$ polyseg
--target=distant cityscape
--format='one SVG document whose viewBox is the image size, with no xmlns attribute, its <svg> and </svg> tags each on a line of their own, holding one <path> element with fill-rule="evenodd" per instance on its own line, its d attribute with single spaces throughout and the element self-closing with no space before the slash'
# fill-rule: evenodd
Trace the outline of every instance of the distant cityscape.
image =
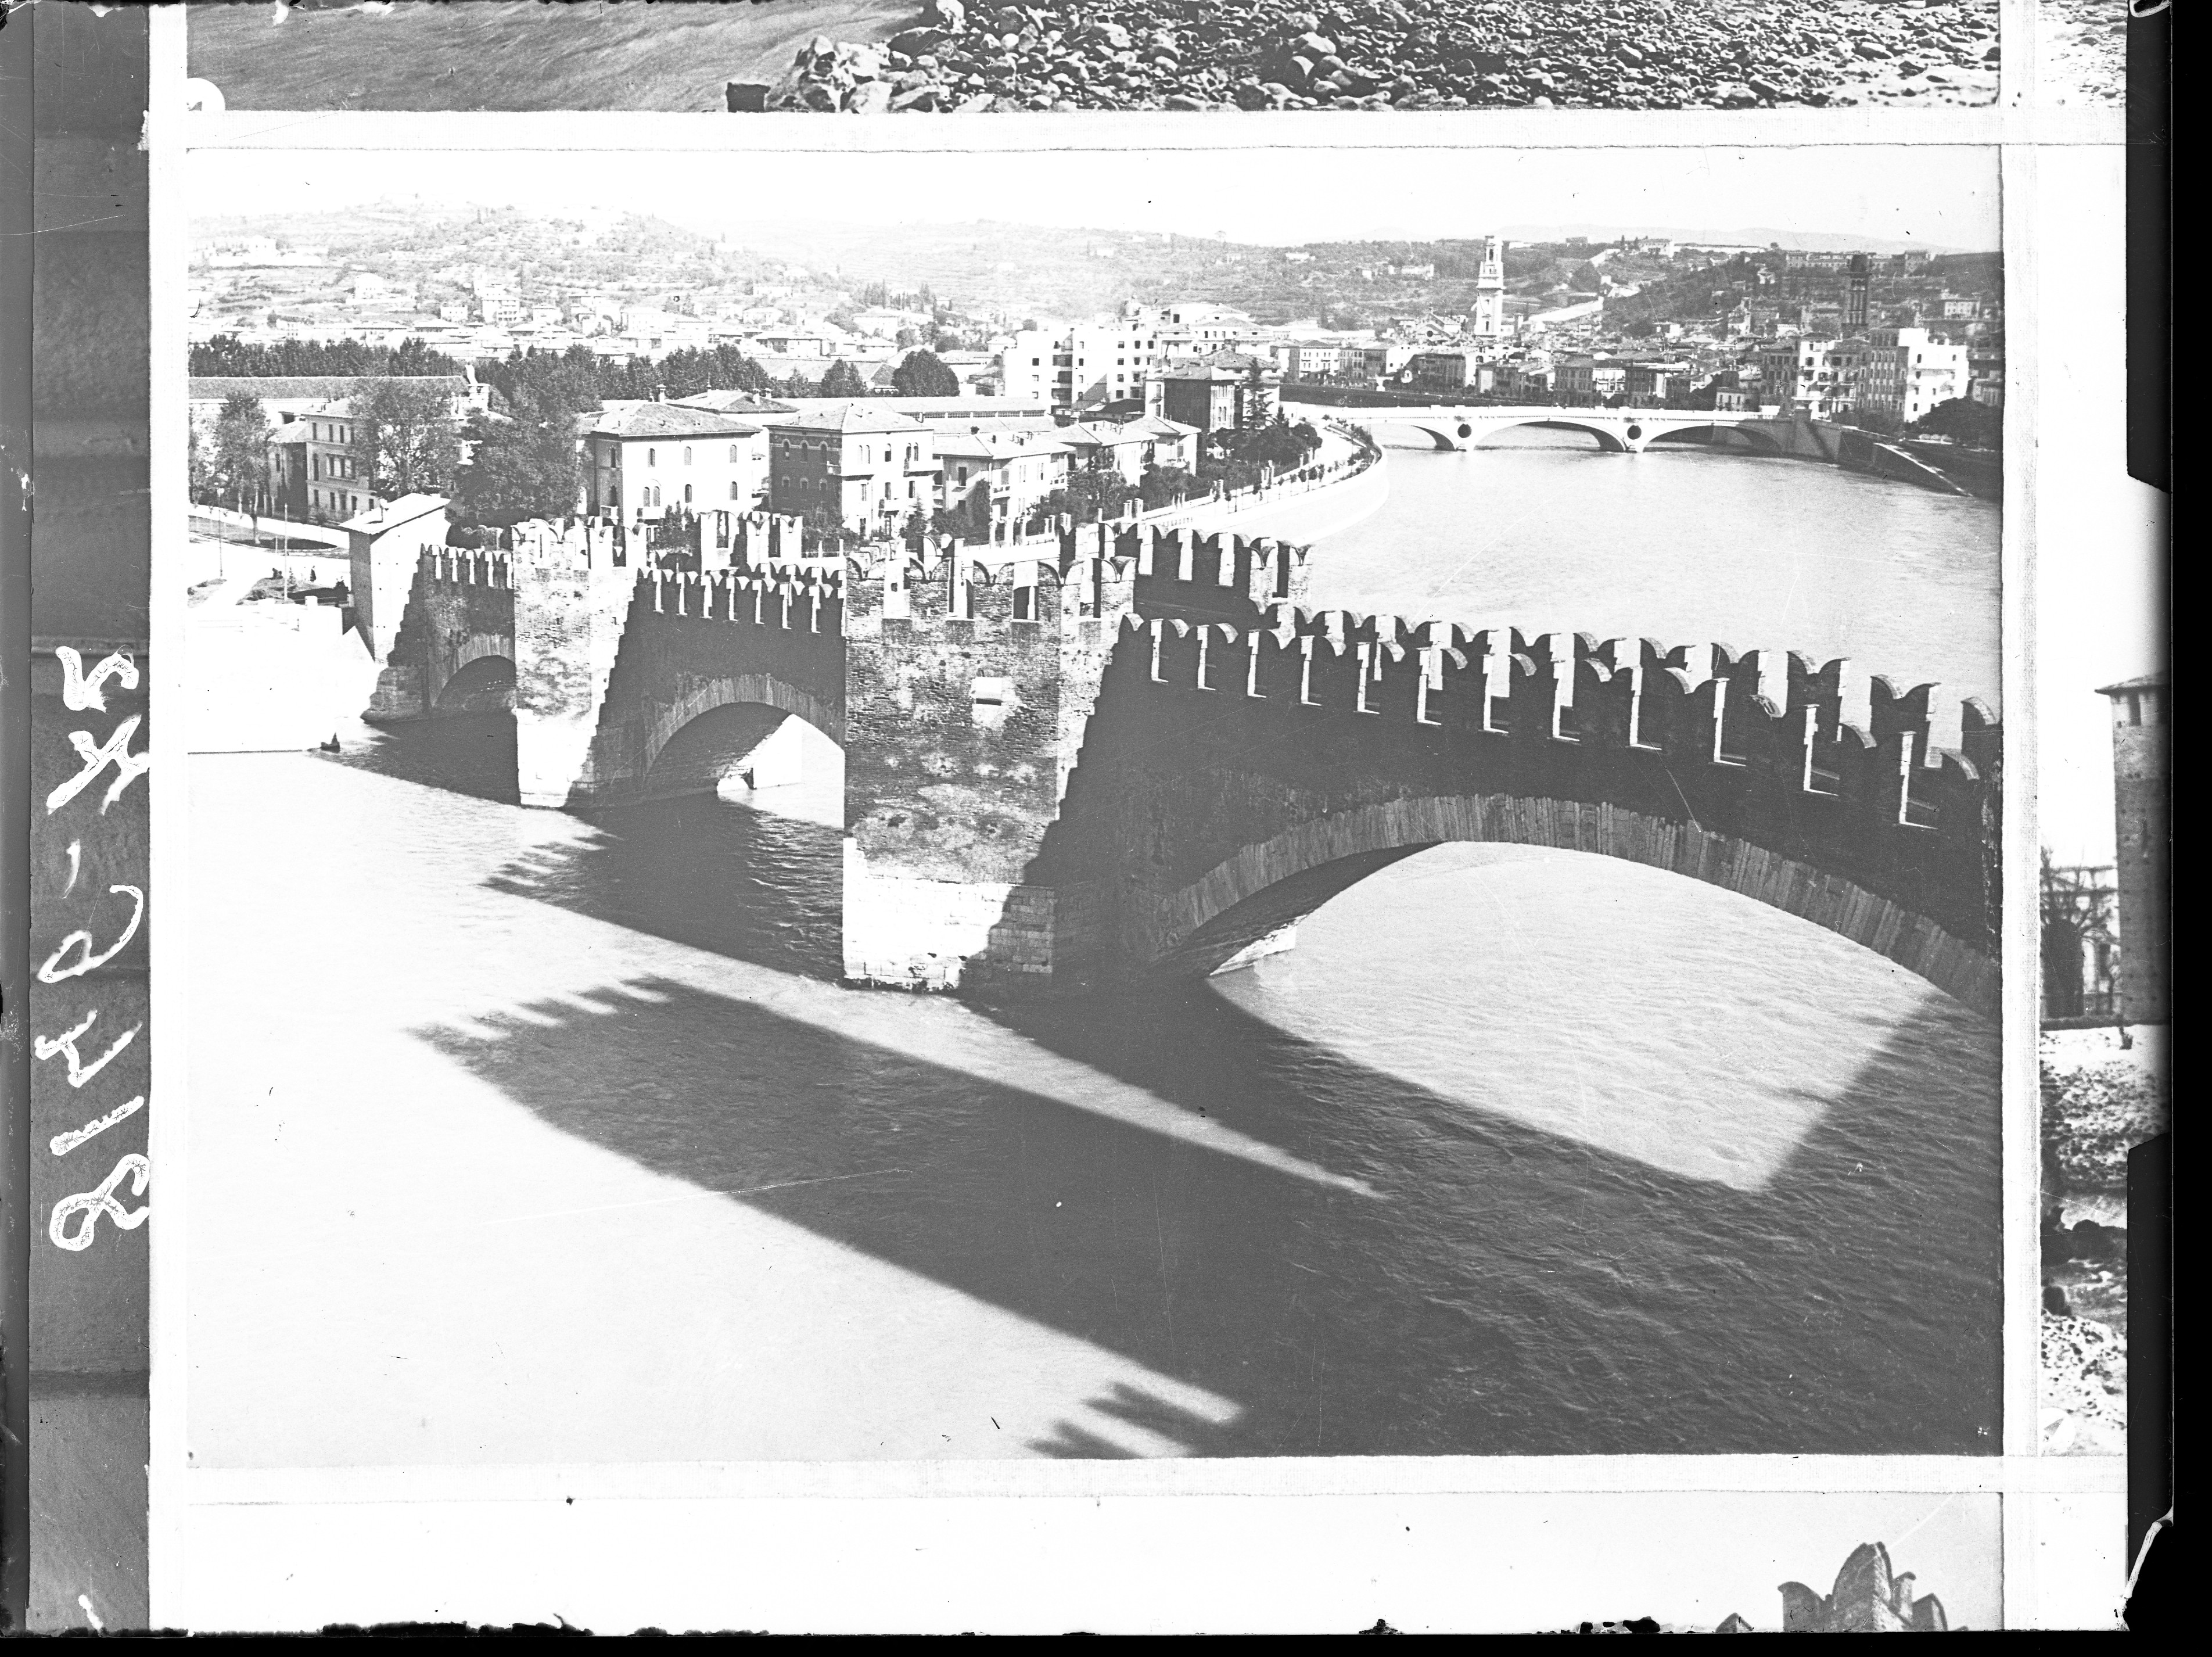
<svg viewBox="0 0 2212 1657">
<path fill-rule="evenodd" d="M 1088 271 L 989 260 L 988 239 L 950 283 L 802 264 L 631 214 L 392 216 L 371 230 L 279 235 L 253 223 L 203 233 L 190 275 L 196 495 L 306 521 L 339 524 L 410 493 L 467 496 L 463 464 L 489 465 L 484 424 L 512 418 L 520 390 L 567 404 L 575 472 L 517 502 L 509 480 L 477 476 L 484 521 L 579 512 L 632 523 L 708 509 L 778 512 L 866 533 L 945 514 L 970 533 L 1099 500 L 1079 478 L 1117 473 L 1107 506 L 1246 480 L 1216 436 L 1290 400 L 1336 404 L 1379 400 L 1760 411 L 1993 448 L 2003 405 L 2003 306 L 1999 256 L 1696 243 L 1650 236 L 1238 247 L 1188 238 L 1072 235 Z M 365 375 L 434 388 L 457 437 L 428 469 L 388 451 L 388 414 L 364 418 Z M 1027 284 L 1063 299 L 1121 289 L 1125 296 L 1086 315 L 1053 314 L 1004 292 Z M 215 436 L 226 403 L 250 394 L 266 442 Z M 1161 280 L 1184 280 L 1189 297 L 1157 295 Z M 918 264 L 948 265 L 922 236 Z"/>
</svg>

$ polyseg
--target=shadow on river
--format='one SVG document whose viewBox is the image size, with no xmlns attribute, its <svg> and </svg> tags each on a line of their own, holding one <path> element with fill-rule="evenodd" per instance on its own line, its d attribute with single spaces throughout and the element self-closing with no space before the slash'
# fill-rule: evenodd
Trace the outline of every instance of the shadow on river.
<svg viewBox="0 0 2212 1657">
<path fill-rule="evenodd" d="M 1252 1014 L 1201 983 L 1084 1002 L 927 1004 L 917 1017 L 987 1020 L 1006 1037 L 1080 1063 L 1340 1177 L 1325 1182 L 956 1070 L 740 1000 L 658 978 L 595 990 L 611 1014 L 547 1002 L 524 1020 L 487 1017 L 497 1039 L 433 1029 L 421 1038 L 562 1130 L 708 1189 L 757 1188 L 764 1165 L 794 1185 L 738 1199 L 799 1227 L 1234 1401 L 1219 1422 L 1125 1383 L 1087 1406 L 1201 1454 L 1990 1453 L 1998 1449 L 2000 1240 L 1993 1032 L 1932 990 L 1887 1024 L 1839 1024 L 1857 1057 L 1849 1086 L 1818 1099 L 1808 1130 L 1757 1190 L 1677 1175 L 1381 1071 Z M 536 847 L 493 875 L 494 889 L 811 979 L 838 977 L 839 833 L 698 795 L 595 814 L 581 844 Z M 444 787 L 512 743 L 512 718 L 492 715 L 417 727 L 342 761 Z M 1554 1020 L 1526 1040 L 1605 1049 L 1609 1033 L 1581 1026 L 1569 982 Z M 1072 1458 L 1128 1454 L 1070 1419 L 1032 1448 Z M 1802 1019 L 1838 1016 L 1781 960 L 1770 964 Z M 1697 1042 L 1738 1040 L 1723 1003 Z M 1504 1050 L 1481 1060 L 1504 1083 L 1524 1057 Z M 818 1183 L 895 1165 L 901 1179 Z M 1750 1073 L 1741 1081 L 1750 1109 L 1773 1079 Z"/>
</svg>

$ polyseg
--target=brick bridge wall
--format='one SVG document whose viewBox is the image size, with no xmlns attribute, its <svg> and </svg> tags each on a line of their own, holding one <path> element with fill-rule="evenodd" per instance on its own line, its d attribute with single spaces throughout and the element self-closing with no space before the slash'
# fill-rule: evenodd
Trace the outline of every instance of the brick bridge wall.
<svg viewBox="0 0 2212 1657">
<path fill-rule="evenodd" d="M 518 789 L 525 804 L 555 807 L 601 804 L 655 792 L 712 787 L 712 776 L 653 772 L 676 732 L 699 716 L 726 706 L 757 709 L 758 736 L 794 713 L 842 741 L 844 716 L 843 589 L 837 576 L 768 576 L 731 568 L 683 572 L 641 570 L 601 557 L 521 557 L 446 550 L 421 557 L 404 619 L 368 712 L 372 719 L 410 719 L 510 705 L 517 716 Z M 704 752 L 676 757 L 697 770 L 714 758 Z M 728 733 L 742 740 L 742 719 Z"/>
<path fill-rule="evenodd" d="M 1056 556 L 1003 564 L 988 583 L 970 579 L 979 566 L 964 560 L 922 582 L 900 568 L 854 585 L 848 624 L 847 856 L 844 892 L 845 973 L 851 981 L 936 990 L 1010 974 L 1024 984 L 1048 964 L 1054 935 L 1097 925 L 1094 892 L 1041 886 L 1026 874 L 1042 851 L 1086 731 L 1121 621 L 1137 607 L 1234 614 L 1256 623 L 1279 594 L 1304 595 L 1305 550 L 1265 540 L 1097 523 L 1061 532 Z"/>
<path fill-rule="evenodd" d="M 836 576 L 768 576 L 722 570 L 636 573 L 628 584 L 626 609 L 614 628 L 617 644 L 594 698 L 579 679 L 562 708 L 590 709 L 589 741 L 567 783 L 566 805 L 589 805 L 712 788 L 726 753 L 708 744 L 671 750 L 672 740 L 694 721 L 723 708 L 736 710 L 721 747 L 730 752 L 755 745 L 788 715 L 804 718 L 842 746 L 848 737 L 843 581 Z M 587 626 L 601 625 L 596 614 L 585 614 L 562 656 L 581 659 Z M 541 777 L 538 794 L 550 795 L 559 780 L 557 766 Z"/>
<path fill-rule="evenodd" d="M 515 608 L 514 563 L 505 555 L 453 549 L 428 551 L 420 555 L 398 630 L 380 673 L 367 716 L 377 719 L 409 719 L 467 710 L 467 705 L 512 705 Z M 505 673 L 495 678 L 486 669 L 470 673 L 456 686 L 456 677 L 478 661 L 505 664 Z M 449 687 L 460 692 L 448 699 Z"/>
<path fill-rule="evenodd" d="M 1844 665 L 1636 643 L 1408 625 L 1396 618 L 1291 611 L 1272 630 L 1181 618 L 1124 620 L 1061 813 L 1024 883 L 1049 891 L 1064 920 L 1031 937 L 1031 913 L 1010 911 L 982 977 L 1036 974 L 1079 984 L 1149 972 L 1202 973 L 1259 947 L 1369 871 L 1431 844 L 1469 838 L 1553 845 L 1645 862 L 1747 893 L 1852 938 L 1995 1015 L 1999 729 L 1978 702 L 1964 704 L 1959 752 L 1931 743 L 1930 691 L 1872 680 L 1864 706 L 1845 706 Z M 1759 693 L 1767 671 L 1787 689 L 1779 704 Z"/>
</svg>

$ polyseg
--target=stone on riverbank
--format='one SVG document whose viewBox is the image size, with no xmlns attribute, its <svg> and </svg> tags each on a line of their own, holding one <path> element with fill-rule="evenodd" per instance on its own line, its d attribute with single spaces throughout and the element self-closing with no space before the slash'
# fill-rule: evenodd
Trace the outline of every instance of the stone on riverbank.
<svg viewBox="0 0 2212 1657">
<path fill-rule="evenodd" d="M 1064 0 L 967 12 L 957 0 L 932 0 L 921 23 L 896 35 L 884 51 L 814 37 L 763 102 L 769 109 L 925 109 L 978 107 L 1087 109 L 1540 107 L 1697 107 L 1844 104 L 1930 97 L 1986 102 L 1996 92 L 1996 0 L 1875 0 L 1811 9 L 1784 0 L 1714 0 L 1694 10 L 1673 0 L 1601 0 L 1592 8 L 1562 8 L 1542 0 L 1424 0 L 1295 8 L 1285 0 L 1218 0 L 1195 18 L 1182 0 Z M 902 86 L 887 98 L 854 89 L 924 65 L 940 94 L 924 100 Z"/>
</svg>

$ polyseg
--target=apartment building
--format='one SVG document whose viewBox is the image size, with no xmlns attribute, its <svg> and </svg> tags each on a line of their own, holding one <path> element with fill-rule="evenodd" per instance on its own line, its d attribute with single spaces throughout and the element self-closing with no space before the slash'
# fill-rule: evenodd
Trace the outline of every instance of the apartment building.
<svg viewBox="0 0 2212 1657">
<path fill-rule="evenodd" d="M 584 439 L 586 453 L 586 506 L 592 515 L 631 521 L 656 520 L 675 511 L 751 511 L 760 505 L 769 484 L 769 442 L 763 424 L 735 414 L 660 402 L 626 405 L 593 417 Z"/>
<path fill-rule="evenodd" d="M 915 511 L 928 511 L 937 503 L 939 431 L 906 414 L 850 402 L 780 423 L 769 429 L 769 504 L 775 512 L 800 515 L 830 515 L 849 529 L 860 532 L 893 530 Z"/>
<path fill-rule="evenodd" d="M 939 503 L 947 510 L 964 514 L 974 525 L 989 524 L 995 539 L 1036 512 L 1048 495 L 1067 484 L 1074 451 L 1062 432 L 1041 430 L 1024 423 L 971 422 L 966 427 L 938 430 L 934 445 L 939 470 Z"/>
<path fill-rule="evenodd" d="M 1970 378 L 1967 347 L 1936 341 L 1925 328 L 1876 329 L 1869 335 L 1864 362 L 1859 375 L 1859 411 L 1904 426 L 1920 420 L 1939 403 L 1968 396 Z"/>
</svg>

